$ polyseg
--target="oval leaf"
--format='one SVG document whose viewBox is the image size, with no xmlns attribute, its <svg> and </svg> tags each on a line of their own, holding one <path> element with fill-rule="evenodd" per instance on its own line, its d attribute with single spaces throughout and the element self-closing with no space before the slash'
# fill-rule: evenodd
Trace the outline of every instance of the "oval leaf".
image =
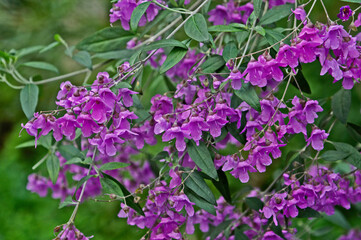
<svg viewBox="0 0 361 240">
<path fill-rule="evenodd" d="M 274 7 L 268 11 L 263 16 L 260 20 L 260 24 L 263 25 L 271 24 L 272 23 L 282 19 L 282 18 L 286 17 L 291 14 L 291 10 L 293 6 L 294 5 L 289 4 L 286 4 L 282 5 Z"/>
<path fill-rule="evenodd" d="M 207 28 L 207 24 L 205 18 L 200 14 L 198 13 L 193 16 L 186 22 L 184 26 L 185 32 L 189 37 L 199 42 L 204 42 L 209 40 L 209 36 Z"/>
<path fill-rule="evenodd" d="M 215 205 L 217 205 L 215 197 L 210 189 L 202 177 L 196 172 L 195 172 L 188 173 L 183 173 L 182 175 L 183 179 L 187 178 L 185 181 L 185 185 L 200 197 L 202 198 L 209 203 Z"/>
<path fill-rule="evenodd" d="M 53 154 L 50 154 L 47 159 L 46 162 L 47 168 L 49 175 L 50 179 L 52 180 L 53 184 L 55 184 L 57 180 L 60 168 L 60 165 L 58 157 Z"/>
<path fill-rule="evenodd" d="M 134 31 L 136 32 L 138 27 L 139 22 L 142 17 L 148 8 L 151 2 L 145 2 L 140 4 L 133 10 L 130 21 L 130 28 Z"/>
<path fill-rule="evenodd" d="M 243 83 L 241 89 L 239 90 L 235 90 L 234 93 L 241 99 L 251 106 L 251 107 L 259 112 L 261 112 L 260 100 L 254 88 L 248 83 Z"/>
<path fill-rule="evenodd" d="M 151 50 L 163 48 L 168 47 L 179 47 L 184 49 L 188 49 L 188 47 L 183 43 L 179 41 L 172 39 L 162 39 L 164 40 L 157 41 L 150 44 L 142 48 L 142 51 L 146 52 Z"/>
<path fill-rule="evenodd" d="M 215 72 L 225 65 L 225 62 L 222 56 L 218 55 L 215 55 L 210 57 L 202 64 L 201 64 L 200 68 L 201 68 L 203 73 L 213 73 Z"/>
<path fill-rule="evenodd" d="M 86 51 L 80 51 L 72 57 L 75 61 L 91 70 L 92 68 L 92 64 L 91 55 Z"/>
<path fill-rule="evenodd" d="M 202 209 L 203 209 L 209 213 L 214 215 L 215 217 L 216 215 L 216 211 L 214 205 L 211 204 L 202 198 L 197 195 L 197 194 L 187 187 L 185 187 L 184 190 L 184 192 L 191 202 L 195 203 L 195 205 Z"/>
<path fill-rule="evenodd" d="M 160 73 L 162 74 L 167 71 L 173 67 L 183 59 L 187 53 L 188 50 L 178 47 L 174 47 L 168 55 L 166 59 L 160 68 Z"/>
<path fill-rule="evenodd" d="M 32 118 L 38 102 L 39 89 L 37 85 L 32 84 L 28 84 L 24 86 L 20 93 L 20 100 L 23 112 L 24 112 L 28 119 L 30 119 Z"/>
<path fill-rule="evenodd" d="M 111 162 L 107 163 L 103 165 L 98 169 L 101 171 L 108 170 L 112 170 L 120 168 L 128 167 L 130 165 L 129 163 L 117 162 Z"/>
<path fill-rule="evenodd" d="M 334 95 L 332 99 L 332 109 L 334 114 L 336 118 L 342 122 L 344 124 L 346 124 L 351 105 L 351 92 L 350 90 L 346 90 L 342 89 Z"/>
<path fill-rule="evenodd" d="M 223 57 L 226 62 L 231 59 L 237 57 L 238 53 L 238 49 L 236 43 L 232 41 L 232 42 L 227 43 L 224 48 L 222 54 Z"/>
<path fill-rule="evenodd" d="M 31 62 L 27 62 L 20 65 L 25 66 L 38 69 L 46 70 L 51 71 L 56 73 L 60 73 L 59 72 L 57 68 L 57 67 L 51 64 L 46 62 L 35 61 Z"/>
</svg>

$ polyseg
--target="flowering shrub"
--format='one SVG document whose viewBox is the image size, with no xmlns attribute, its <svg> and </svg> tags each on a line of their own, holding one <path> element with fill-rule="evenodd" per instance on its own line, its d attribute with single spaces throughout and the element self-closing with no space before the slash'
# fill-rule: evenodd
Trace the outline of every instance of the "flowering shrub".
<svg viewBox="0 0 361 240">
<path fill-rule="evenodd" d="M 354 16 L 360 8 L 342 7 L 337 20 L 332 21 L 323 2 L 328 23 L 312 22 L 310 16 L 318 0 L 311 0 L 301 5 L 294 1 L 256 0 L 245 3 L 231 0 L 222 4 L 216 4 L 211 1 L 150 1 L 120 0 L 114 3 L 109 15 L 112 27 L 101 30 L 79 42 L 75 47 L 71 47 L 57 34 L 56 43 L 33 51 L 47 51 L 59 43 L 64 45 L 69 56 L 87 69 L 75 73 L 86 73 L 111 62 L 117 69 L 99 73 L 91 84 L 88 73 L 82 86 L 76 86 L 70 81 L 62 82 L 56 100 L 57 110 L 35 112 L 39 90 L 37 85 L 74 76 L 69 74 L 39 81 L 27 80 L 13 65 L 22 56 L 20 52 L 1 52 L 3 81 L 11 87 L 21 89 L 20 97 L 23 109 L 29 120 L 22 128 L 35 139 L 33 145 L 48 148 L 48 152 L 32 169 L 37 168 L 44 163 L 48 171 L 48 177 L 33 173 L 28 178 L 27 189 L 44 198 L 50 189 L 53 198 L 61 199 L 60 207 L 73 206 L 74 210 L 68 222 L 55 228 L 56 239 L 89 239 L 75 227 L 78 208 L 88 199 L 107 202 L 120 201 L 118 217 L 127 219 L 127 223 L 146 230 L 143 239 L 183 239 L 199 230 L 209 239 L 298 239 L 302 231 L 292 223 L 297 218 L 315 218 L 334 214 L 338 207 L 347 209 L 361 201 L 361 156 L 354 144 L 328 140 L 336 123 L 345 124 L 354 138 L 360 142 L 361 127 L 347 121 L 351 103 L 351 91 L 358 86 L 361 75 L 361 36 L 348 31 L 339 23 L 352 20 L 349 26 L 354 29 L 360 26 L 360 13 L 355 21 Z M 302 72 L 302 65 L 309 63 L 321 65 L 320 76 L 328 75 L 334 82 L 325 82 L 325 87 L 342 80 L 339 91 L 329 99 L 312 99 L 306 96 L 311 93 L 311 88 Z M 255 188 L 234 191 L 229 182 L 248 184 L 274 166 L 283 166 L 265 189 Z M 284 149 L 290 146 L 291 138 L 303 137 L 302 147 L 287 156 Z M 46 70 L 57 70 L 51 63 L 28 62 L 23 65 Z M 360 234 L 356 229 L 339 239 L 358 239 Z M 348 172 L 338 171 L 337 167 L 339 162 L 347 162 Z M 289 28 L 275 27 L 288 17 Z M 185 35 L 173 37 L 180 29 L 184 29 Z M 106 60 L 93 66 L 93 58 Z M 296 89 L 298 93 L 289 97 L 290 88 Z M 20 84 L 9 83 L 9 75 Z M 335 149 L 324 151 L 325 144 Z M 319 118 L 326 108 L 325 118 Z"/>
</svg>

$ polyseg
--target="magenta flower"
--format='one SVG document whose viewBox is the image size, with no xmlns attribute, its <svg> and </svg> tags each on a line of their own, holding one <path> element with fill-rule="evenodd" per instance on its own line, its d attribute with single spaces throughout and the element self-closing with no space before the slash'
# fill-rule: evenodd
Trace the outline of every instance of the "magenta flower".
<svg viewBox="0 0 361 240">
<path fill-rule="evenodd" d="M 94 133 L 98 133 L 103 129 L 87 114 L 82 113 L 82 114 L 79 115 L 77 119 L 78 123 L 82 125 L 81 129 L 84 137 L 89 137 Z"/>
<path fill-rule="evenodd" d="M 133 105 L 133 99 L 131 95 L 134 94 L 138 94 L 138 93 L 129 89 L 125 88 L 121 88 L 119 89 L 118 98 L 118 102 L 121 98 L 123 101 L 123 103 L 125 107 L 129 107 Z"/>
<path fill-rule="evenodd" d="M 243 77 L 243 75 L 240 71 L 236 69 L 235 71 L 231 71 L 231 72 L 228 78 L 227 77 L 227 81 L 229 78 L 231 81 L 232 88 L 236 89 L 237 90 L 241 89 L 242 85 L 242 81 L 241 81 Z"/>
<path fill-rule="evenodd" d="M 294 10 L 291 11 L 295 14 L 296 19 L 301 20 L 303 22 L 306 18 L 306 13 L 303 7 L 299 7 Z"/>
<path fill-rule="evenodd" d="M 115 146 L 116 143 L 122 144 L 122 143 L 126 142 L 123 140 L 115 134 L 113 133 L 107 133 L 104 137 L 102 144 L 99 146 L 98 147 L 98 148 L 100 152 L 109 156 L 113 156 L 116 154 L 117 150 Z"/>
<path fill-rule="evenodd" d="M 361 26 L 361 13 L 359 13 L 357 18 L 354 23 L 356 27 L 357 27 Z"/>
<path fill-rule="evenodd" d="M 197 141 L 201 140 L 202 136 L 202 131 L 208 131 L 209 127 L 204 118 L 198 116 L 194 116 L 192 117 L 191 117 L 188 123 L 184 123 L 182 127 L 183 130 L 189 131 L 193 139 L 193 140 Z"/>
<path fill-rule="evenodd" d="M 322 67 L 320 74 L 322 77 L 325 73 L 329 72 L 334 78 L 336 82 L 337 81 L 339 80 L 343 77 L 343 73 L 338 62 L 330 55 L 328 55 L 324 64 Z"/>
<path fill-rule="evenodd" d="M 72 141 L 75 137 L 75 134 L 76 128 L 80 128 L 81 127 L 79 123 L 76 120 L 74 115 L 66 114 L 64 116 L 56 120 L 56 124 L 57 124 L 59 128 L 61 133 L 65 136 L 69 137 Z"/>
<path fill-rule="evenodd" d="M 307 101 L 303 110 L 304 113 L 307 121 L 310 124 L 314 123 L 314 119 L 318 117 L 316 113 L 318 112 L 322 112 L 323 111 L 322 107 L 319 106 L 318 101 L 314 100 L 310 100 L 308 101 Z"/>
<path fill-rule="evenodd" d="M 324 148 L 324 140 L 330 135 L 324 131 L 326 130 L 321 130 L 317 128 L 315 128 L 312 132 L 310 137 L 307 140 L 307 147 L 310 143 L 315 150 L 320 151 Z"/>
<path fill-rule="evenodd" d="M 170 196 L 169 200 L 173 202 L 173 208 L 178 212 L 180 212 L 183 208 L 184 207 L 188 215 L 188 216 L 192 217 L 194 214 L 194 210 L 193 205 L 195 205 L 194 203 L 190 202 L 188 198 L 185 194 L 182 194 L 178 196 L 177 195 L 173 196 Z"/>
<path fill-rule="evenodd" d="M 249 177 L 248 172 L 256 172 L 256 169 L 252 166 L 246 161 L 240 161 L 236 166 L 230 173 L 233 177 L 238 178 L 242 183 L 246 183 L 249 181 Z"/>
<path fill-rule="evenodd" d="M 91 110 L 91 117 L 96 121 L 99 123 L 104 123 L 107 119 L 107 111 L 110 110 L 110 109 L 107 104 L 105 104 L 101 98 L 97 97 L 92 97 L 85 105 L 83 109 L 84 112 L 90 112 Z"/>
<path fill-rule="evenodd" d="M 347 6 L 343 6 L 340 8 L 340 12 L 337 15 L 337 17 L 343 21 L 346 21 L 352 16 L 353 12 L 350 7 L 349 5 L 345 5 Z"/>
<path fill-rule="evenodd" d="M 47 178 L 40 176 L 36 174 L 32 174 L 28 176 L 28 182 L 26 188 L 28 190 L 34 193 L 36 193 L 41 197 L 45 197 L 47 194 L 50 183 L 50 182 Z"/>
<path fill-rule="evenodd" d="M 211 10 L 208 14 L 210 16 L 208 20 L 210 21 L 208 22 L 213 22 L 214 25 L 223 25 L 228 23 L 228 12 L 226 7 L 222 5 L 217 5 L 216 8 Z"/>
<path fill-rule="evenodd" d="M 167 142 L 175 138 L 176 139 L 176 143 L 175 144 L 178 151 L 184 151 L 186 147 L 185 138 L 191 139 L 190 138 L 190 132 L 187 130 L 182 130 L 180 127 L 176 126 L 169 129 L 163 134 L 162 138 L 163 142 Z"/>
<path fill-rule="evenodd" d="M 224 125 L 228 123 L 229 122 L 225 119 L 221 117 L 216 114 L 211 114 L 207 116 L 207 122 L 209 126 L 210 130 L 210 134 L 214 137 L 217 137 L 221 135 L 221 129 Z"/>
<path fill-rule="evenodd" d="M 72 225 L 65 225 L 63 226 L 63 230 L 59 236 L 55 239 L 64 240 L 88 240 L 91 238 L 93 238 L 93 236 L 86 237 L 85 235 L 78 230 L 75 226 L 71 224 Z"/>
</svg>

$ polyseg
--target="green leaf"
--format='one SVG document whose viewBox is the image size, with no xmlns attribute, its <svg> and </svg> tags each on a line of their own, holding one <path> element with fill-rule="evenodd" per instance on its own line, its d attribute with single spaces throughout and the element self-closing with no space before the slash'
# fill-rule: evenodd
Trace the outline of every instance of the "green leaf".
<svg viewBox="0 0 361 240">
<path fill-rule="evenodd" d="M 186 54 L 187 54 L 188 50 L 178 47 L 174 47 L 168 55 L 166 59 L 160 68 L 160 74 L 162 74 L 164 73 L 173 67 L 183 59 Z"/>
<path fill-rule="evenodd" d="M 301 91 L 305 93 L 311 94 L 311 90 L 310 86 L 307 81 L 302 72 L 302 69 L 300 64 L 296 69 L 298 70 L 296 76 L 293 77 L 295 77 L 295 81 L 292 81 L 291 84 L 292 84 L 298 89 L 299 87 Z"/>
<path fill-rule="evenodd" d="M 221 233 L 222 233 L 231 225 L 233 221 L 231 220 L 226 220 L 222 222 L 222 223 L 215 227 L 211 228 L 209 234 L 210 232 L 210 239 L 213 240 Z"/>
<path fill-rule="evenodd" d="M 130 21 L 130 28 L 135 32 L 137 31 L 138 25 L 140 20 L 148 8 L 151 2 L 145 2 L 140 4 L 133 10 Z"/>
<path fill-rule="evenodd" d="M 50 154 L 47 158 L 46 162 L 47 168 L 49 175 L 50 179 L 52 180 L 53 184 L 55 184 L 57 180 L 60 168 L 60 165 L 59 160 L 56 155 L 52 154 Z"/>
<path fill-rule="evenodd" d="M 54 42 L 52 43 L 51 43 L 48 45 L 42 48 L 39 52 L 40 54 L 52 49 L 60 44 L 59 42 Z"/>
<path fill-rule="evenodd" d="M 259 112 L 261 112 L 260 100 L 255 90 L 250 83 L 243 83 L 242 86 L 243 87 L 239 90 L 234 90 L 234 92 L 237 96 L 248 104 L 254 109 Z"/>
<path fill-rule="evenodd" d="M 185 181 L 185 186 L 186 186 L 199 196 L 201 197 L 209 203 L 215 205 L 217 205 L 215 197 L 210 189 L 202 177 L 197 172 L 193 172 L 191 173 L 183 173 L 182 175 L 183 179 L 187 179 Z"/>
<path fill-rule="evenodd" d="M 22 49 L 19 50 L 16 55 L 19 57 L 22 57 L 26 55 L 33 54 L 31 53 L 37 52 L 41 49 L 45 47 L 41 45 L 42 46 L 34 46 Z"/>
<path fill-rule="evenodd" d="M 67 196 L 65 200 L 60 203 L 58 209 L 59 209 L 63 208 L 67 206 L 71 206 L 76 205 L 76 202 L 73 201 L 71 196 Z"/>
<path fill-rule="evenodd" d="M 157 161 L 165 159 L 169 157 L 169 153 L 165 151 L 162 151 L 158 153 L 152 160 L 153 161 Z"/>
<path fill-rule="evenodd" d="M 304 209 L 299 209 L 299 215 L 298 213 L 297 218 L 317 218 L 321 217 L 320 213 L 315 210 L 311 208 L 308 208 Z"/>
<path fill-rule="evenodd" d="M 58 149 L 58 150 L 63 157 L 67 160 L 69 160 L 76 157 L 83 159 L 86 157 L 77 149 L 77 148 L 72 145 L 61 145 Z"/>
<path fill-rule="evenodd" d="M 86 38 L 77 44 L 76 47 L 77 49 L 86 51 L 90 52 L 94 52 L 98 53 L 111 51 L 124 49 L 128 41 L 132 39 L 134 36 L 133 34 L 124 30 L 120 27 L 110 27 L 101 30 Z"/>
<path fill-rule="evenodd" d="M 208 28 L 209 33 L 210 32 L 241 32 L 246 30 L 244 29 L 235 27 L 228 25 L 214 25 Z"/>
<path fill-rule="evenodd" d="M 232 122 L 227 124 L 226 123 L 226 128 L 229 133 L 241 143 L 244 144 L 246 143 L 246 139 L 245 134 L 240 134 L 242 127 L 241 125 L 241 129 L 239 129 L 237 127 L 237 122 Z"/>
<path fill-rule="evenodd" d="M 31 140 L 24 142 L 20 144 L 15 147 L 16 149 L 20 148 L 33 147 L 35 146 L 35 142 L 34 140 Z"/>
<path fill-rule="evenodd" d="M 336 118 L 342 122 L 344 124 L 346 124 L 351 105 L 351 92 L 350 90 L 346 90 L 342 88 L 342 89 L 335 94 L 332 99 L 332 109 L 334 114 Z"/>
<path fill-rule="evenodd" d="M 360 143 L 361 143 L 361 127 L 358 125 L 348 122 L 347 125 L 347 129 L 349 132 L 352 138 L 353 138 Z"/>
<path fill-rule="evenodd" d="M 259 18 L 261 14 L 262 8 L 262 0 L 253 0 L 254 11 L 257 18 Z"/>
<path fill-rule="evenodd" d="M 285 4 L 283 5 L 282 5 L 274 7 L 265 13 L 260 20 L 260 24 L 263 25 L 271 24 L 288 16 L 291 14 L 291 10 L 293 6 L 292 4 Z"/>
<path fill-rule="evenodd" d="M 31 119 L 32 118 L 36 108 L 38 101 L 39 89 L 37 85 L 32 84 L 28 84 L 24 86 L 20 93 L 20 100 L 22 109 L 28 119 Z"/>
<path fill-rule="evenodd" d="M 336 209 L 333 215 L 322 214 L 325 219 L 345 229 L 351 229 L 351 225 L 350 224 L 344 216 L 340 211 Z"/>
<path fill-rule="evenodd" d="M 330 151 L 327 151 L 320 156 L 320 158 L 324 159 L 326 161 L 334 161 L 343 160 L 347 158 L 350 154 L 346 152 L 341 152 L 333 150 L 328 150 Z"/>
<path fill-rule="evenodd" d="M 222 195 L 227 202 L 230 203 L 232 202 L 231 194 L 230 192 L 228 180 L 226 174 L 221 170 L 219 170 L 217 171 L 219 180 L 217 181 L 213 179 L 212 180 L 212 181 L 214 185 Z"/>
<path fill-rule="evenodd" d="M 126 49 L 124 50 L 110 51 L 101 53 L 97 53 L 93 55 L 93 58 L 110 59 L 128 59 L 133 55 L 135 51 L 134 50 Z"/>
<path fill-rule="evenodd" d="M 119 185 L 120 184 L 117 180 L 112 177 L 111 178 L 106 175 L 105 174 L 103 178 L 100 178 L 100 182 L 104 193 L 109 194 L 114 194 L 120 197 L 124 197 L 124 194 L 122 190 Z"/>
<path fill-rule="evenodd" d="M 245 202 L 250 208 L 255 210 L 257 211 L 263 208 L 264 204 L 259 198 L 255 197 L 247 197 L 249 198 L 245 198 Z"/>
<path fill-rule="evenodd" d="M 283 234 L 282 229 L 280 225 L 276 226 L 273 222 L 270 227 L 271 230 L 276 234 L 282 238 L 286 240 L 286 239 Z"/>
<path fill-rule="evenodd" d="M 75 157 L 65 162 L 64 165 L 68 165 L 73 164 L 83 163 L 82 159 L 78 157 Z"/>
<path fill-rule="evenodd" d="M 340 0 L 344 2 L 356 3 L 360 3 L 361 5 L 361 0 Z"/>
<path fill-rule="evenodd" d="M 134 202 L 134 198 L 130 193 L 124 186 L 111 176 L 104 173 L 102 173 L 105 179 L 106 178 L 110 180 L 108 181 L 113 181 L 119 188 L 115 188 L 119 191 L 119 189 L 120 189 L 124 196 L 127 196 L 127 198 L 125 198 L 125 202 L 128 206 L 132 208 L 138 213 L 141 215 L 145 216 L 145 215 L 142 209 L 139 204 Z"/>
<path fill-rule="evenodd" d="M 249 240 L 249 238 L 242 232 L 244 231 L 238 228 L 236 228 L 235 231 L 235 240 Z"/>
<path fill-rule="evenodd" d="M 27 62 L 20 65 L 23 66 L 24 66 L 38 69 L 51 71 L 56 73 L 60 73 L 59 72 L 57 68 L 57 67 L 49 63 L 45 62 L 35 61 L 31 61 L 33 62 Z"/>
<path fill-rule="evenodd" d="M 267 41 L 270 45 L 272 45 L 279 42 L 283 39 L 284 39 L 285 35 L 277 31 L 269 29 L 265 29 L 265 37 Z M 272 47 L 277 51 L 279 50 L 280 43 Z"/>
<path fill-rule="evenodd" d="M 265 36 L 266 34 L 266 32 L 264 28 L 260 26 L 256 26 L 254 29 L 256 32 L 262 36 Z"/>
<path fill-rule="evenodd" d="M 221 68 L 225 65 L 225 62 L 222 56 L 218 55 L 214 55 L 210 57 L 202 64 L 201 64 L 200 68 L 201 68 L 203 73 L 213 73 L 220 69 Z"/>
<path fill-rule="evenodd" d="M 198 13 L 193 16 L 185 23 L 184 28 L 186 34 L 191 38 L 199 42 L 204 42 L 209 40 L 209 37 L 207 28 L 207 24 L 205 18 L 200 14 Z"/>
<path fill-rule="evenodd" d="M 198 167 L 200 167 L 205 174 L 212 178 L 218 181 L 218 177 L 216 169 L 214 165 L 214 163 L 210 154 L 209 151 L 204 143 L 205 142 L 199 142 L 199 146 L 195 145 L 197 144 L 192 140 L 190 140 L 187 145 L 187 150 L 190 157 L 195 163 Z"/>
<path fill-rule="evenodd" d="M 347 162 L 353 165 L 359 169 L 361 169 L 361 155 L 358 150 L 351 145 L 346 143 L 337 142 L 333 142 L 333 144 L 335 147 L 337 151 L 342 152 L 349 155 L 346 159 Z"/>
<path fill-rule="evenodd" d="M 185 49 L 189 50 L 188 49 L 188 47 L 183 43 L 177 40 L 171 39 L 164 39 L 152 43 L 146 46 L 141 49 L 144 52 L 151 51 L 151 50 L 163 48 L 168 47 L 177 47 Z"/>
<path fill-rule="evenodd" d="M 107 170 L 111 170 L 127 167 L 131 164 L 128 163 L 118 162 L 111 162 L 104 164 L 98 169 L 101 171 Z"/>
<path fill-rule="evenodd" d="M 214 205 L 211 204 L 201 197 L 199 196 L 193 191 L 187 187 L 185 187 L 184 190 L 184 192 L 191 202 L 195 203 L 195 205 L 202 209 L 203 209 L 209 213 L 212 214 L 216 216 L 216 211 Z"/>
<path fill-rule="evenodd" d="M 86 51 L 80 51 L 72 57 L 75 61 L 91 70 L 92 68 L 92 64 L 91 55 Z"/>
<path fill-rule="evenodd" d="M 231 59 L 236 58 L 238 54 L 238 50 L 237 45 L 235 42 L 231 41 L 232 42 L 227 43 L 224 48 L 222 53 L 223 59 L 227 62 Z"/>
</svg>

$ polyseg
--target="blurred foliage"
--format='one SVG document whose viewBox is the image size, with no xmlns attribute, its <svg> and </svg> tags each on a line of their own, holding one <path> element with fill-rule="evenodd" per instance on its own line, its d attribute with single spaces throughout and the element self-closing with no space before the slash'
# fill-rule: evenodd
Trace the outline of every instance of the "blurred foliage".
<svg viewBox="0 0 361 240">
<path fill-rule="evenodd" d="M 51 239 L 53 235 L 52 231 L 54 227 L 67 221 L 73 208 L 58 209 L 59 200 L 53 200 L 50 196 L 43 198 L 26 190 L 27 176 L 32 173 L 31 167 L 43 156 L 44 152 L 40 149 L 15 149 L 15 146 L 31 138 L 24 131 L 19 139 L 20 124 L 27 121 L 21 109 L 18 91 L 1 84 L 0 89 L 0 193 L 0 240 L 15 239 Z M 46 45 L 54 41 L 54 35 L 59 34 L 72 46 L 86 36 L 109 25 L 108 16 L 108 11 L 111 6 L 110 1 L 84 0 L 0 0 L 0 48 L 5 50 L 16 49 L 37 45 Z M 117 217 L 119 203 L 98 203 L 87 201 L 80 208 L 76 221 L 77 227 L 87 235 L 95 235 L 95 239 L 139 239 L 144 232 L 135 227 L 127 226 L 125 220 Z M 320 100 L 327 100 L 341 87 L 341 83 L 332 84 L 332 79 L 328 76 L 319 76 L 320 66 L 316 64 L 308 64 L 303 66 L 303 72 L 311 87 L 312 94 L 306 96 Z M 299 227 L 300 231 L 304 231 L 304 239 L 325 239 L 325 236 L 334 239 L 341 234 L 345 234 L 345 229 L 325 219 L 317 219 L 309 222 L 295 220 L 294 225 Z M 301 149 L 304 145 L 303 136 L 298 136 L 290 140 L 289 145 L 285 148 L 283 157 L 275 162 L 265 174 L 253 174 L 250 183 L 254 186 L 264 189 L 277 174 L 277 170 L 287 164 L 286 156 L 290 149 Z M 64 49 L 61 45 L 50 53 L 31 55 L 31 61 L 47 61 L 57 66 L 62 74 L 83 68 L 64 54 Z M 54 107 L 55 98 L 60 82 L 54 82 L 40 87 L 40 95 L 38 109 L 48 110 Z M 359 83 L 353 90 L 352 107 L 348 121 L 361 125 L 360 113 L 361 87 Z M 329 139 L 353 143 L 344 126 L 337 123 Z M 361 207 L 354 206 L 350 211 L 340 210 L 353 227 L 361 227 L 359 222 Z M 339 1 L 324 0 L 331 17 L 335 19 L 340 7 L 345 4 Z M 321 5 L 317 4 L 311 18 L 315 21 L 325 22 L 325 17 Z M 231 184 L 231 192 L 241 189 L 245 189 L 245 185 L 229 176 Z M 291 86 L 285 99 L 290 99 L 299 91 Z M 83 81 L 83 75 L 71 79 L 72 83 Z M 326 118 L 329 112 L 324 112 L 319 119 Z M 198 233 L 196 238 L 203 239 L 202 235 Z M 310 226 L 315 226 L 316 231 L 311 230 Z M 43 78 L 53 76 L 44 74 Z M 330 148 L 327 143 L 325 148 Z"/>
</svg>

